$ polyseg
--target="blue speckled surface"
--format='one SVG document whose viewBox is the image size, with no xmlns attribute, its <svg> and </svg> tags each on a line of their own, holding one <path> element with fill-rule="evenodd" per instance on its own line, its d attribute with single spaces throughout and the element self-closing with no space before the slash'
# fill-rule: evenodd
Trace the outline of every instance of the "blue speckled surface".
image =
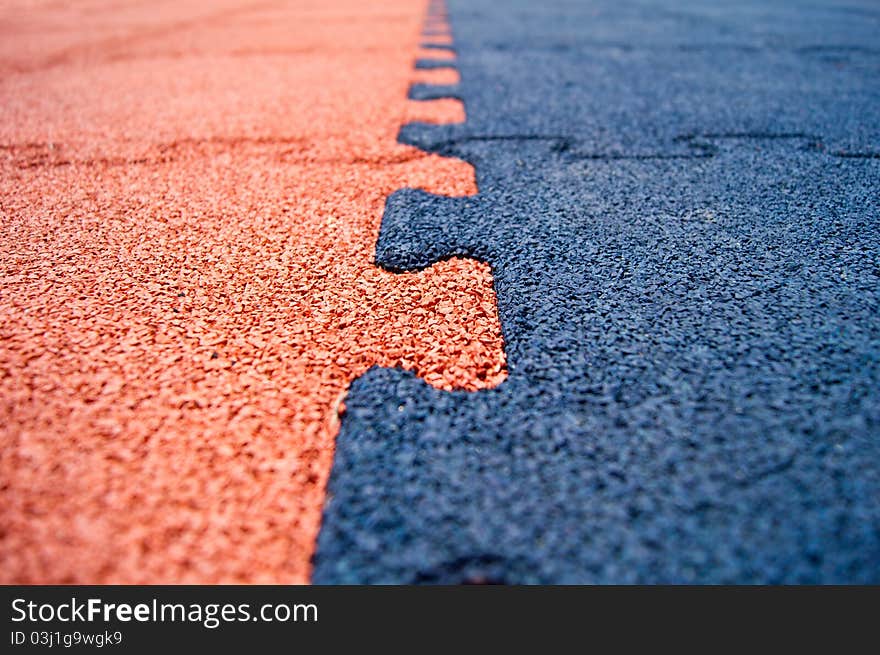
<svg viewBox="0 0 880 655">
<path fill-rule="evenodd" d="M 315 562 L 314 582 L 701 583 L 880 582 L 880 8 L 871 3 L 741 3 L 729 8 L 710 2 L 492 2 L 459 0 L 449 5 L 462 81 L 458 88 L 415 88 L 413 96 L 454 95 L 465 100 L 468 120 L 461 126 L 405 125 L 401 140 L 475 163 L 481 193 L 472 199 L 448 199 L 406 189 L 389 198 L 376 251 L 377 262 L 393 270 L 412 270 L 453 255 L 478 257 L 493 266 L 511 378 L 488 393 L 441 392 L 403 371 L 373 369 L 352 385 L 341 430 Z"/>
</svg>

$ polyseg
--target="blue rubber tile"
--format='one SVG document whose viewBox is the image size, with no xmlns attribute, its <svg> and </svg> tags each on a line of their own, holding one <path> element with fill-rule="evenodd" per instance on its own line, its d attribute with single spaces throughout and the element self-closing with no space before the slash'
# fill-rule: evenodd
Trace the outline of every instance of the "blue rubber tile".
<svg viewBox="0 0 880 655">
<path fill-rule="evenodd" d="M 338 441 L 314 568 L 314 582 L 703 583 L 880 582 L 880 159 L 870 156 L 877 148 L 880 55 L 871 50 L 869 29 L 879 18 L 869 7 L 768 8 L 756 3 L 721 10 L 709 2 L 645 6 L 635 3 L 521 3 L 505 10 L 483 1 L 450 6 L 468 121 L 464 126 L 406 125 L 401 140 L 475 163 L 480 195 L 458 200 L 406 189 L 389 197 L 376 250 L 376 262 L 394 271 L 414 270 L 455 254 L 479 258 L 492 264 L 511 377 L 494 391 L 442 393 L 403 371 L 374 369 L 352 384 Z M 851 62 L 841 68 L 815 54 L 829 49 Z"/>
<path fill-rule="evenodd" d="M 450 68 L 455 68 L 454 61 L 441 59 L 418 59 L 415 63 L 415 69 L 427 69 Z"/>
<path fill-rule="evenodd" d="M 455 7 L 452 15 L 461 64 L 470 74 L 462 75 L 462 96 L 466 98 L 469 119 L 460 134 L 562 135 L 576 140 L 583 151 L 594 154 L 652 154 L 660 152 L 687 153 L 687 145 L 676 141 L 689 135 L 804 133 L 832 151 L 880 152 L 880 103 L 876 102 L 880 79 L 880 9 L 861 13 L 803 3 L 766 8 L 764 3 L 746 3 L 734 8 L 711 7 L 711 3 L 668 3 L 675 11 L 654 3 L 598 2 L 545 3 L 517 2 L 500 9 L 473 2 Z"/>
<path fill-rule="evenodd" d="M 412 84 L 408 93 L 408 97 L 413 100 L 431 100 L 445 98 L 462 98 L 457 85 L 442 85 L 422 84 Z"/>
</svg>

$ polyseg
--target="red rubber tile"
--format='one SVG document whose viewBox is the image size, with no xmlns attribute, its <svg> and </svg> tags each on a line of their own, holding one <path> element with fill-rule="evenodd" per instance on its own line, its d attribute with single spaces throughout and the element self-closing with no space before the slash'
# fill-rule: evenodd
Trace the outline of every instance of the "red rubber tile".
<svg viewBox="0 0 880 655">
<path fill-rule="evenodd" d="M 425 35 L 420 40 L 420 44 L 447 45 L 453 45 L 453 39 L 451 33 L 439 34 L 434 33 Z"/>
<path fill-rule="evenodd" d="M 450 50 L 430 48 L 420 48 L 417 52 L 417 58 L 421 58 L 454 62 L 456 54 Z"/>
<path fill-rule="evenodd" d="M 433 156 L 395 142 L 399 126 L 408 120 L 457 121 L 464 118 L 460 102 L 406 102 L 425 5 L 397 0 L 366 6 L 354 0 L 297 4 L 172 2 L 137 6 L 95 0 L 69 9 L 48 4 L 25 13 L 17 4 L 3 8 L 3 26 L 27 25 L 0 49 L 4 74 L 0 82 L 0 201 L 2 209 L 0 324 L 0 479 L 0 581 L 29 583 L 143 583 L 306 582 L 344 393 L 351 380 L 373 365 L 403 366 L 441 389 L 496 386 L 506 374 L 490 270 L 482 263 L 454 258 L 415 274 L 393 275 L 370 264 L 386 196 L 404 185 L 455 196 L 475 193 L 474 171 L 464 162 Z"/>
<path fill-rule="evenodd" d="M 412 81 L 415 83 L 445 85 L 454 85 L 460 83 L 460 76 L 457 70 L 453 68 L 437 68 L 435 69 L 418 69 L 413 72 Z"/>
</svg>

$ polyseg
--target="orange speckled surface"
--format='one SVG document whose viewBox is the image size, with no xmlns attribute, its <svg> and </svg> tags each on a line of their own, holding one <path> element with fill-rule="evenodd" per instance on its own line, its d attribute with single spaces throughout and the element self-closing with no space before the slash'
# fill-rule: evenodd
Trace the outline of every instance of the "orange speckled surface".
<svg viewBox="0 0 880 655">
<path fill-rule="evenodd" d="M 409 82 L 450 80 L 453 70 L 412 71 L 420 39 L 426 4 L 407 0 L 278 2 L 133 2 L 93 0 L 77 3 L 9 2 L 0 9 L 0 276 L 0 581 L 7 583 L 306 583 L 345 392 L 350 381 L 373 365 L 403 366 L 437 387 L 476 389 L 497 385 L 506 374 L 490 270 L 482 263 L 453 258 L 418 273 L 394 275 L 370 263 L 386 196 L 407 185 L 452 196 L 476 193 L 473 168 L 464 162 L 436 157 L 395 142 L 399 126 L 407 121 L 452 122 L 465 120 L 458 101 L 407 102 Z"/>
</svg>

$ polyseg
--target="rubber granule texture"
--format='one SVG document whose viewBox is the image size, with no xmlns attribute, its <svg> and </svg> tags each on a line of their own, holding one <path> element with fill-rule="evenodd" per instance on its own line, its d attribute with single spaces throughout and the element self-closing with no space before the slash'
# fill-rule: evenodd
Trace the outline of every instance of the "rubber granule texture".
<svg viewBox="0 0 880 655">
<path fill-rule="evenodd" d="M 404 0 L 310 2 L 170 2 L 134 4 L 109 0 L 68 6 L 6 3 L 0 45 L 0 205 L 2 209 L 0 320 L 0 582 L 139 583 L 305 582 L 308 577 L 344 394 L 350 380 L 375 365 L 406 368 L 439 389 L 494 387 L 507 375 L 491 275 L 487 264 L 453 257 L 417 273 L 395 274 L 372 265 L 384 199 L 403 186 L 459 198 L 476 193 L 473 166 L 395 142 L 403 121 L 443 123 L 465 119 L 461 102 L 409 103 L 405 95 L 419 50 L 419 28 L 426 6 Z M 418 71 L 448 81 L 447 69 Z"/>
<path fill-rule="evenodd" d="M 651 582 L 880 582 L 880 158 L 880 14 L 872 3 L 738 3 L 733 7 L 695 0 L 684 3 L 594 2 L 450 2 L 460 85 L 415 89 L 413 96 L 452 95 L 465 99 L 467 122 L 457 126 L 406 125 L 400 139 L 439 154 L 460 156 L 475 164 L 480 193 L 469 199 L 438 198 L 413 189 L 393 194 L 385 208 L 376 260 L 391 271 L 417 270 L 450 256 L 474 256 L 492 265 L 511 377 L 498 388 L 473 394 L 437 392 L 407 372 L 374 369 L 353 383 L 338 442 L 314 571 L 316 582 Z"/>
</svg>

